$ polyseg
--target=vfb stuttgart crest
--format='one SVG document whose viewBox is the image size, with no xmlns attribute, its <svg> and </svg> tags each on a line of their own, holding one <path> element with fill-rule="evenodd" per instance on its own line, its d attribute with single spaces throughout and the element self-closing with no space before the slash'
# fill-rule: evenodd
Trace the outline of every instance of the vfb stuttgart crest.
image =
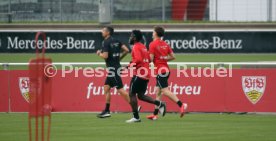
<svg viewBox="0 0 276 141">
<path fill-rule="evenodd" d="M 29 93 L 30 81 L 28 77 L 20 77 L 19 80 L 19 86 L 21 94 L 26 101 L 29 102 L 30 98 Z"/>
<path fill-rule="evenodd" d="M 265 89 L 266 85 L 266 77 L 264 76 L 243 76 L 242 79 L 242 85 L 244 93 L 251 103 L 256 104 L 261 98 L 264 94 Z"/>
</svg>

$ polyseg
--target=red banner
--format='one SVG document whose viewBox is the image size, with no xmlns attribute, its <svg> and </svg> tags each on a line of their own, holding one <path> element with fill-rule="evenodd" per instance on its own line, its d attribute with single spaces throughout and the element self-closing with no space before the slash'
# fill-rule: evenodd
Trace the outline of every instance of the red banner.
<svg viewBox="0 0 276 141">
<path fill-rule="evenodd" d="M 183 76 L 177 77 L 177 71 L 173 69 L 169 81 L 169 87 L 183 102 L 187 102 L 189 105 L 189 111 L 194 112 L 276 112 L 276 87 L 274 86 L 276 83 L 276 69 L 233 69 L 232 76 L 222 77 L 185 77 Z M 53 110 L 59 112 L 80 112 L 90 111 L 88 112 L 101 111 L 104 107 L 105 103 L 105 99 L 102 86 L 103 86 L 105 78 L 87 77 L 79 74 L 77 77 L 75 72 L 68 74 L 63 78 L 60 70 L 53 79 L 52 90 L 52 102 Z M 0 97 L 0 112 L 7 112 L 9 109 L 9 96 L 10 98 L 10 104 L 11 112 L 23 112 L 28 111 L 28 101 L 29 85 L 28 70 L 16 70 L 10 71 L 0 70 L 0 86 L 1 90 Z M 111 110 L 114 111 L 126 112 L 131 110 L 130 106 L 117 94 L 116 90 L 112 91 Z M 168 111 L 178 111 L 178 106 L 173 102 L 164 96 L 163 100 L 167 102 L 168 107 Z M 154 91 L 155 79 L 153 77 L 149 84 L 147 94 L 153 97 L 155 97 Z M 155 106 L 143 102 L 138 103 L 143 106 L 142 111 L 152 111 Z M 125 84 L 125 90 L 129 87 L 130 78 L 128 77 L 122 79 Z M 191 70 L 186 72 L 190 74 Z"/>
<path fill-rule="evenodd" d="M 9 108 L 9 86 L 10 88 L 9 83 L 9 71 L 2 70 L 1 72 L 0 70 L 0 112 L 8 112 Z"/>
</svg>

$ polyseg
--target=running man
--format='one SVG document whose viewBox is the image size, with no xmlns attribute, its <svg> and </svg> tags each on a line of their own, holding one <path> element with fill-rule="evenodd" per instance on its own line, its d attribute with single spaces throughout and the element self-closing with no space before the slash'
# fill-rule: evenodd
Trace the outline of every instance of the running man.
<svg viewBox="0 0 276 141">
<path fill-rule="evenodd" d="M 134 75 L 131 81 L 130 86 L 129 94 L 130 98 L 130 103 L 132 108 L 133 114 L 133 118 L 130 118 L 132 119 L 125 121 L 128 123 L 141 122 L 137 105 L 137 97 L 138 95 L 138 99 L 156 105 L 156 106 L 162 115 L 164 116 L 166 112 L 166 105 L 165 103 L 158 100 L 155 100 L 145 94 L 149 80 L 150 76 L 149 62 L 150 60 L 148 52 L 146 47 L 140 42 L 142 39 L 142 34 L 140 30 L 133 30 L 130 36 L 130 40 L 129 41 L 132 46 L 133 44 L 132 53 L 132 60 L 128 67 L 134 70 L 134 72 L 133 70 Z"/>
<path fill-rule="evenodd" d="M 168 81 L 170 73 L 169 67 L 167 63 L 169 61 L 175 60 L 175 56 L 171 48 L 166 42 L 161 39 L 164 35 L 165 31 L 163 27 L 155 26 L 157 27 L 154 27 L 153 35 L 153 40 L 150 44 L 149 47 L 150 59 L 154 64 L 155 68 L 156 80 L 156 87 L 155 92 L 157 92 L 156 96 L 156 100 L 161 100 L 161 94 L 162 92 L 165 96 L 169 97 L 169 99 L 173 101 L 179 106 L 180 110 L 180 117 L 183 117 L 188 105 L 186 103 L 182 103 L 175 94 L 172 93 L 168 88 Z M 152 115 L 147 116 L 148 119 L 153 120 L 157 120 L 158 118 L 158 114 L 159 110 L 156 106 L 155 109 Z"/>
<path fill-rule="evenodd" d="M 110 90 L 112 87 L 116 87 L 116 88 L 120 94 L 127 102 L 128 103 L 130 103 L 128 92 L 123 89 L 123 85 L 120 73 L 121 66 L 120 61 L 122 59 L 126 56 L 129 51 L 128 47 L 113 37 L 112 36 L 115 30 L 111 27 L 107 26 L 102 29 L 102 35 L 104 39 L 102 43 L 102 50 L 98 50 L 97 53 L 98 56 L 105 60 L 106 64 L 107 69 L 108 67 L 108 75 L 106 78 L 104 86 L 104 93 L 106 96 L 106 103 L 105 108 L 102 112 L 102 113 L 98 114 L 97 117 L 102 118 L 111 117 L 110 110 L 110 103 L 111 97 Z"/>
</svg>

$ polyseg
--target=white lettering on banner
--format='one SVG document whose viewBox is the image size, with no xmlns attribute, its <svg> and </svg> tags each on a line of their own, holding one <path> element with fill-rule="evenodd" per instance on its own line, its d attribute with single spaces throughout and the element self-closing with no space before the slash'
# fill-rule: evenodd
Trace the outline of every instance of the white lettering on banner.
<svg viewBox="0 0 276 141">
<path fill-rule="evenodd" d="M 237 39 L 239 40 L 227 39 L 221 39 L 221 37 L 215 36 L 212 37 L 212 40 L 206 40 L 208 39 L 203 40 L 201 39 L 197 39 L 194 35 L 191 40 L 165 40 L 172 48 L 173 49 L 210 49 L 210 48 L 213 49 L 217 50 L 218 49 L 238 49 L 238 50 L 243 48 L 242 41 L 243 40 Z"/>
<path fill-rule="evenodd" d="M 77 40 L 72 37 L 67 37 L 65 42 L 62 41 L 64 40 L 54 40 L 49 37 L 47 37 L 46 42 L 46 49 L 50 49 L 57 50 L 65 48 L 66 49 L 95 49 L 95 40 Z M 8 42 L 7 50 L 8 49 L 16 49 L 20 50 L 31 49 L 36 49 L 35 40 L 29 40 L 19 39 L 18 35 L 13 38 L 8 36 L 7 38 Z M 42 40 L 38 40 L 38 47 L 40 50 L 43 46 L 43 42 Z"/>
<path fill-rule="evenodd" d="M 228 50 L 232 49 L 237 50 L 241 50 L 243 47 L 243 41 L 240 39 L 222 39 L 222 38 L 218 36 L 214 36 L 209 39 L 198 39 L 198 38 L 194 36 L 190 39 L 178 39 L 164 40 L 174 49 L 176 49 L 181 50 L 179 49 L 204 50 L 209 49 L 218 50 L 222 49 L 223 50 Z M 48 36 L 46 40 L 47 45 L 46 49 L 58 50 L 62 49 L 66 49 L 70 50 L 75 49 L 79 50 L 84 49 L 88 50 L 91 49 L 91 50 L 95 49 L 95 40 L 80 40 L 70 36 L 66 36 L 65 40 L 56 40 L 52 39 Z M 35 49 L 35 41 L 33 38 L 32 40 L 28 39 L 22 39 L 17 36 L 13 37 L 8 36 L 7 38 L 8 42 L 7 49 L 16 49 L 20 50 L 31 49 Z M 38 44 L 40 50 L 43 46 L 43 41 L 39 39 Z"/>
<path fill-rule="evenodd" d="M 219 48 L 224 49 L 242 49 L 242 40 L 223 40 L 219 38 L 221 37 L 213 37 L 213 49 L 221 49 Z"/>
<path fill-rule="evenodd" d="M 201 93 L 201 86 L 196 86 L 186 85 L 188 86 L 181 85 L 174 83 L 171 82 L 168 88 L 175 94 L 178 95 L 200 95 Z M 91 95 L 95 96 L 104 95 L 104 90 L 103 86 L 96 86 L 95 83 L 91 82 L 92 83 L 89 83 L 87 87 L 87 91 L 86 98 L 89 99 L 91 98 Z M 155 95 L 155 86 L 148 86 L 148 88 L 146 92 L 146 95 Z M 119 94 L 116 89 L 112 89 L 114 90 L 111 90 L 111 95 L 117 95 Z M 129 88 L 128 84 L 125 84 L 124 87 L 125 90 L 128 90 Z"/>
<path fill-rule="evenodd" d="M 233 76 L 232 69 L 232 65 L 225 65 L 224 67 L 220 66 L 216 68 L 215 69 L 215 65 L 211 65 L 207 67 L 192 67 L 188 68 L 188 66 L 184 64 L 180 64 L 182 65 L 177 65 L 177 77 L 186 77 L 184 78 L 193 77 L 198 77 L 196 78 L 204 77 L 211 78 L 218 77 L 222 78 L 227 77 L 231 77 Z"/>
<path fill-rule="evenodd" d="M 171 90 L 174 94 L 179 95 L 184 95 L 182 94 L 191 95 L 200 95 L 201 90 L 201 86 L 186 86 L 175 84 L 177 83 L 173 84 L 172 81 L 169 86 L 170 92 Z"/>
<path fill-rule="evenodd" d="M 72 37 L 67 37 L 67 45 L 66 49 L 95 49 L 95 41 L 93 40 L 76 40 Z M 64 46 L 66 46 L 66 43 L 63 43 Z"/>
</svg>

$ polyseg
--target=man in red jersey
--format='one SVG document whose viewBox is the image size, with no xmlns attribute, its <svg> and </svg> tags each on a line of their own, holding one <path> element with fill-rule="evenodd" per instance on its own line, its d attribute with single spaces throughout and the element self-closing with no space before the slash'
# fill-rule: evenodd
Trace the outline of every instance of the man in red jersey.
<svg viewBox="0 0 276 141">
<path fill-rule="evenodd" d="M 154 92 L 157 92 L 156 96 L 156 100 L 161 100 L 161 93 L 162 93 L 168 97 L 178 105 L 180 109 L 180 117 L 183 117 L 184 113 L 187 108 L 187 104 L 180 101 L 175 94 L 172 93 L 168 88 L 168 80 L 170 73 L 169 67 L 167 63 L 169 61 L 171 61 L 175 59 L 174 53 L 173 52 L 171 48 L 166 42 L 161 39 L 164 35 L 165 32 L 163 27 L 156 26 L 154 29 L 153 34 L 153 40 L 150 44 L 149 49 L 150 57 L 151 61 L 153 61 L 155 67 L 156 81 L 156 91 Z M 153 114 L 146 117 L 149 119 L 154 120 L 158 118 L 157 114 L 158 116 L 159 109 L 156 107 Z"/>
<path fill-rule="evenodd" d="M 132 119 L 125 121 L 128 123 L 141 122 L 139 115 L 137 104 L 137 98 L 143 101 L 156 105 L 156 107 L 164 117 L 166 110 L 166 104 L 158 100 L 155 100 L 150 97 L 145 95 L 150 76 L 149 62 L 150 60 L 148 52 L 146 47 L 140 42 L 142 39 L 142 34 L 140 30 L 133 30 L 130 37 L 130 44 L 133 45 L 132 50 L 132 60 L 128 67 L 132 68 L 134 71 L 133 77 L 130 84 L 129 97 L 130 95 L 130 103 L 132 108 L 133 114 L 133 118 L 130 118 Z"/>
</svg>

